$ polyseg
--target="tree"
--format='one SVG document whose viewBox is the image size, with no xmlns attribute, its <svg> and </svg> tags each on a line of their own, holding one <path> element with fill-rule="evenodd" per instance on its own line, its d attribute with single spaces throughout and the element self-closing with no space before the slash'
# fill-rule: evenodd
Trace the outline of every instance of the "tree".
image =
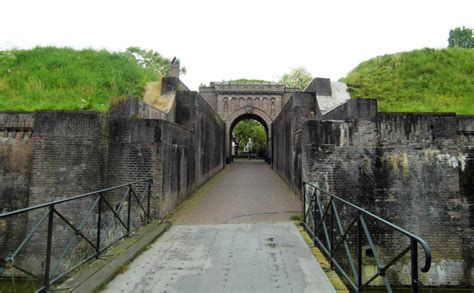
<svg viewBox="0 0 474 293">
<path fill-rule="evenodd" d="M 474 40 L 473 29 L 464 27 L 460 28 L 461 27 L 457 27 L 457 28 L 450 30 L 449 34 L 448 43 L 448 47 L 473 48 L 474 48 Z"/>
<path fill-rule="evenodd" d="M 132 59 L 138 64 L 159 78 L 169 75 L 171 67 L 171 60 L 162 56 L 161 54 L 152 50 L 146 50 L 139 47 L 128 47 L 124 53 L 127 56 Z M 186 68 L 182 66 L 180 72 L 184 74 L 186 73 Z"/>
<path fill-rule="evenodd" d="M 251 119 L 247 119 L 239 122 L 233 129 L 233 136 L 240 150 L 244 150 L 243 149 L 249 140 L 249 138 L 252 138 L 254 151 L 258 151 L 266 148 L 266 141 L 267 141 L 265 128 L 261 123 L 255 120 Z"/>
<path fill-rule="evenodd" d="M 285 84 L 286 86 L 291 87 L 297 88 L 300 90 L 304 90 L 309 84 L 312 80 L 313 78 L 311 74 L 307 71 L 305 67 L 300 67 L 292 69 L 290 73 L 284 73 L 279 82 Z"/>
</svg>

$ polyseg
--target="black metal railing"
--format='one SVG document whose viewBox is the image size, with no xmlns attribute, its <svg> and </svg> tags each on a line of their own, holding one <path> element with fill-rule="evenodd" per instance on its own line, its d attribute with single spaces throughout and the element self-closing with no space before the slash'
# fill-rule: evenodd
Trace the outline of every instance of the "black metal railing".
<svg viewBox="0 0 474 293">
<path fill-rule="evenodd" d="M 386 273 L 409 252 L 411 252 L 410 259 L 411 267 L 410 272 L 411 292 L 419 292 L 420 286 L 426 290 L 426 286 L 419 280 L 419 263 L 418 249 L 419 245 L 424 253 L 424 262 L 420 272 L 428 272 L 431 265 L 431 250 L 426 241 L 419 237 L 345 200 L 320 188 L 317 183 L 313 184 L 304 181 L 303 186 L 303 225 L 312 238 L 314 242 L 328 258 L 331 265 L 355 292 L 361 292 L 365 289 L 379 277 L 383 278 L 383 283 L 388 293 L 393 291 Z M 372 226 L 381 225 L 392 232 L 397 232 L 406 239 L 404 243 L 408 245 L 388 261 L 384 263 L 381 255 L 377 250 L 376 244 L 367 224 L 370 219 Z M 371 276 L 367 276 L 363 283 L 363 267 L 364 263 L 363 254 L 363 243 L 368 244 L 377 269 L 376 273 Z M 341 248 L 342 252 L 337 249 Z"/>
<path fill-rule="evenodd" d="M 45 292 L 50 290 L 51 286 L 85 262 L 93 258 L 97 258 L 107 249 L 118 241 L 130 235 L 131 232 L 151 220 L 151 193 L 152 179 L 145 179 L 133 182 L 34 206 L 0 214 L 0 220 L 14 220 L 15 216 L 28 216 L 28 231 L 25 237 L 5 256 L 0 261 L 0 267 L 17 271 L 24 275 L 40 280 L 43 286 L 36 291 Z M 69 253 L 78 246 L 83 254 L 80 259 L 73 262 L 64 263 Z M 33 257 L 40 257 L 41 267 L 31 267 Z M 27 246 L 31 246 L 30 251 L 25 252 Z M 69 237 L 67 230 L 73 236 Z M 19 262 L 17 258 L 23 258 Z"/>
</svg>

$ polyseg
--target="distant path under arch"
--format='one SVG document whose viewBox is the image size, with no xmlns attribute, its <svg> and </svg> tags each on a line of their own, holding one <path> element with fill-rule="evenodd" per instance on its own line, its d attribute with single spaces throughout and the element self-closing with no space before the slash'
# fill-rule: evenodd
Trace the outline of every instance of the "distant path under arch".
<svg viewBox="0 0 474 293">
<path fill-rule="evenodd" d="M 241 107 L 233 112 L 229 115 L 226 121 L 226 153 L 227 161 L 230 162 L 231 152 L 231 133 L 233 129 L 237 124 L 239 122 L 246 119 L 253 119 L 259 121 L 265 127 L 267 135 L 267 145 L 266 149 L 267 159 L 271 153 L 271 136 L 272 138 L 271 127 L 272 119 L 267 113 L 262 110 L 258 108 L 252 107 Z"/>
</svg>

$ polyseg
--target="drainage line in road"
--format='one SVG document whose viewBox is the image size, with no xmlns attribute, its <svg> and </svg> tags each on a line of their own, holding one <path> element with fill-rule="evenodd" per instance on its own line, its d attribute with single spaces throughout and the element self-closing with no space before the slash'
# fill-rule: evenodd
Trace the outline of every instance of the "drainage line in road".
<svg viewBox="0 0 474 293">
<path fill-rule="evenodd" d="M 251 214 L 242 215 L 234 217 L 225 221 L 224 223 L 227 223 L 236 219 L 246 217 L 255 216 L 264 215 L 277 214 L 294 213 L 301 213 L 301 211 L 282 211 L 278 212 L 267 212 Z"/>
</svg>

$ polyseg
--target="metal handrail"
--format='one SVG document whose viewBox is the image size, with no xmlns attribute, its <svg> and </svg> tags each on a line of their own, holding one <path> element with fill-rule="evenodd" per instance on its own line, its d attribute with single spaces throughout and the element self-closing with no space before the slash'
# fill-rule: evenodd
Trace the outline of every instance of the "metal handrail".
<svg viewBox="0 0 474 293">
<path fill-rule="evenodd" d="M 87 261 L 93 258 L 98 258 L 105 250 L 118 241 L 129 236 L 132 231 L 145 224 L 150 222 L 151 218 L 151 191 L 152 179 L 144 179 L 96 191 L 78 195 L 13 211 L 0 214 L 0 219 L 6 218 L 35 211 L 40 209 L 47 208 L 47 210 L 40 218 L 37 222 L 33 224 L 31 229 L 21 243 L 12 253 L 0 260 L 27 275 L 42 280 L 44 286 L 37 290 L 44 293 L 49 290 L 53 284 L 61 279 Z M 41 276 L 31 272 L 15 263 L 15 259 L 45 221 L 47 221 L 47 237 L 44 273 Z M 58 276 L 53 275 L 58 271 L 60 263 L 65 259 L 71 248 L 77 236 L 85 241 L 85 243 L 94 249 L 94 253 L 90 255 Z M 69 220 L 59 211 L 54 206 L 92 196 L 96 197 L 86 212 L 79 224 L 75 225 Z M 61 252 L 58 260 L 53 265 L 52 260 L 52 242 L 54 231 L 53 227 L 55 216 L 69 227 L 74 233 Z M 107 208 L 112 212 L 111 216 L 126 230 L 126 234 L 114 240 L 105 247 L 104 244 L 107 235 L 114 224 L 113 219 L 104 230 L 102 217 Z M 116 190 L 126 188 L 126 191 L 118 204 L 113 207 L 107 198 L 106 193 L 112 191 Z M 131 218 L 132 211 L 131 207 L 134 202 L 138 206 L 140 214 L 144 215 L 144 221 L 137 226 L 132 227 Z M 96 218 L 96 224 L 94 229 L 95 234 L 95 239 L 90 239 L 82 231 L 90 218 Z M 145 186 L 141 196 L 136 195 L 134 185 L 144 182 Z M 119 214 L 125 205 L 125 201 L 128 203 L 127 214 L 127 219 L 124 221 Z M 102 233 L 106 236 L 104 238 L 100 237 Z"/>
<path fill-rule="evenodd" d="M 3 218 L 19 214 L 46 207 L 52 205 L 54 205 L 74 200 L 81 199 L 81 198 L 93 195 L 100 193 L 105 193 L 105 192 L 117 189 L 142 182 L 153 181 L 152 179 L 141 179 L 143 180 L 139 180 L 132 182 L 116 186 L 100 190 L 82 194 L 73 196 L 67 198 L 41 204 L 30 207 L 17 210 L 0 214 L 0 219 Z"/>
<path fill-rule="evenodd" d="M 330 259 L 331 266 L 337 269 L 338 271 L 346 281 L 356 292 L 360 292 L 379 276 L 384 278 L 384 283 L 388 292 L 392 292 L 391 288 L 385 273 L 392 265 L 398 261 L 411 250 L 411 286 L 412 292 L 418 292 L 419 286 L 421 282 L 418 278 L 418 244 L 422 247 L 424 254 L 425 261 L 423 266 L 420 270 L 423 272 L 428 272 L 431 266 L 432 255 L 431 250 L 427 242 L 420 237 L 370 212 L 319 187 L 317 183 L 313 184 L 308 182 L 303 182 L 303 224 L 305 229 L 313 239 L 314 243 L 319 246 L 322 250 Z M 367 225 L 365 221 L 365 217 L 370 218 L 389 227 L 410 239 L 410 245 L 390 261 L 384 265 L 376 249 L 375 245 Z M 368 243 L 374 254 L 374 257 L 379 271 L 367 281 L 362 284 L 362 238 L 365 234 Z M 355 218 L 351 221 L 348 228 L 344 228 L 341 221 L 340 212 L 337 207 L 336 203 L 340 203 L 355 210 L 357 214 Z M 335 256 L 335 249 L 344 244 L 347 260 L 351 267 L 351 271 L 355 281 L 350 276 L 341 266 Z M 357 232 L 357 269 L 349 247 L 350 244 L 347 237 L 354 225 L 358 227 Z M 321 198 L 322 193 L 329 196 L 327 204 L 323 205 Z M 313 188 L 312 194 L 308 197 L 308 186 Z M 311 214 L 313 227 L 308 222 Z M 323 233 L 323 239 L 317 236 L 320 232 Z M 337 228 L 340 232 L 335 235 Z"/>
</svg>

